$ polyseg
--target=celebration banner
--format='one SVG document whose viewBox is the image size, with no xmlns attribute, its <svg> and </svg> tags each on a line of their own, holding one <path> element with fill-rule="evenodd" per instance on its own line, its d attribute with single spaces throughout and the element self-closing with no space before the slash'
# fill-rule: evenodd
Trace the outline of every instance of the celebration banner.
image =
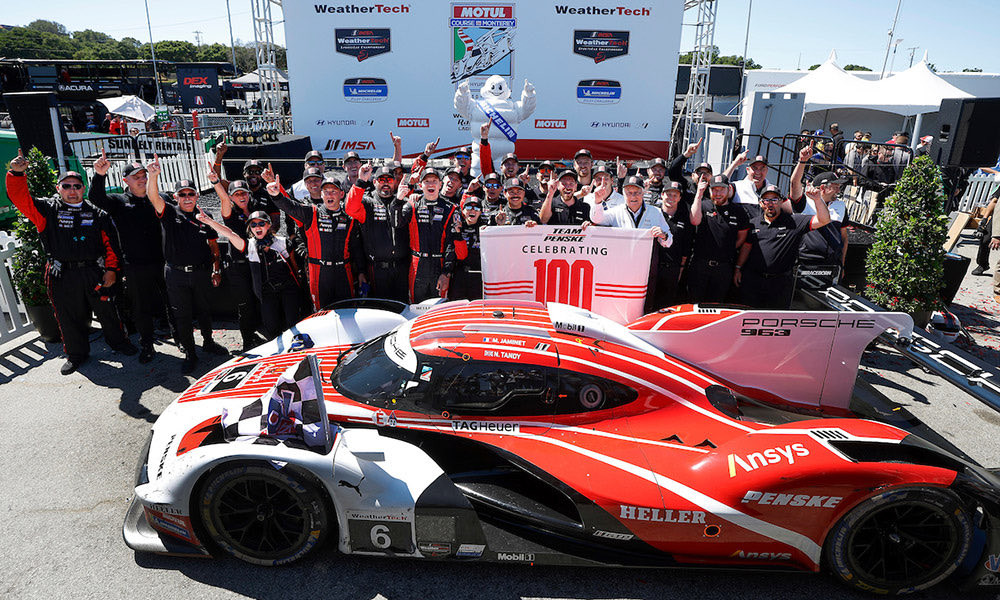
<svg viewBox="0 0 1000 600">
<path fill-rule="evenodd" d="M 587 309 L 623 324 L 642 316 L 649 274 L 653 239 L 648 230 L 641 230 L 592 226 L 585 229 L 578 226 L 540 226 L 530 227 L 487 227 L 482 230 L 481 243 L 484 298 L 528 300 L 563 303 Z"/>
</svg>

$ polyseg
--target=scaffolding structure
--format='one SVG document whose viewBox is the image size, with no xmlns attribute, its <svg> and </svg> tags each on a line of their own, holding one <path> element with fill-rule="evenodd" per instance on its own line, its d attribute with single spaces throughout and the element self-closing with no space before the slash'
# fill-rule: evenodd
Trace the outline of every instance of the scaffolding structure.
<svg viewBox="0 0 1000 600">
<path fill-rule="evenodd" d="M 694 143 L 704 135 L 704 117 L 708 102 L 709 81 L 711 70 L 717 7 L 717 0 L 686 0 L 685 5 L 685 13 L 690 10 L 697 10 L 696 20 L 693 24 L 695 28 L 695 36 L 688 90 L 682 108 L 674 125 L 671 139 L 680 141 L 679 151 L 683 152 L 690 144 Z M 704 147 L 690 159 L 694 163 L 700 162 Z M 679 129 L 683 136 L 677 138 Z"/>
<path fill-rule="evenodd" d="M 263 117 L 271 119 L 279 119 L 282 115 L 281 98 L 275 50 L 272 13 L 272 5 L 282 6 L 281 0 L 251 0 L 252 16 L 254 35 L 256 64 L 259 78 L 261 110 Z"/>
</svg>

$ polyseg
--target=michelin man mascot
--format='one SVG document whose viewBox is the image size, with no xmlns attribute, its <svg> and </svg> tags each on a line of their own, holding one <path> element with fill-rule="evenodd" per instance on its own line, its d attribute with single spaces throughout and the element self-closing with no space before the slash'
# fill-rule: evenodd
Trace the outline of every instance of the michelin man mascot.
<svg viewBox="0 0 1000 600">
<path fill-rule="evenodd" d="M 494 161 L 506 154 L 514 151 L 517 137 L 515 126 L 532 114 L 536 105 L 535 89 L 531 83 L 525 80 L 520 102 L 510 100 L 511 91 L 505 79 L 499 75 L 492 75 L 485 82 L 480 92 L 480 98 L 477 102 L 472 99 L 468 81 L 464 81 L 457 87 L 454 98 L 454 107 L 461 116 L 468 119 L 473 137 L 473 153 L 471 171 L 475 176 L 481 172 L 479 158 L 479 138 L 476 134 L 485 122 L 492 120 L 489 136 L 492 157 Z"/>
</svg>

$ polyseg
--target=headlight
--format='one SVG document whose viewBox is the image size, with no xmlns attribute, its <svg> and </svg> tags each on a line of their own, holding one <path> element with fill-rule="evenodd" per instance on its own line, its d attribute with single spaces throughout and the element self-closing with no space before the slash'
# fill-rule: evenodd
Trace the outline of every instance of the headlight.
<svg viewBox="0 0 1000 600">
<path fill-rule="evenodd" d="M 148 455 L 150 448 L 153 435 L 153 431 L 151 429 L 145 443 L 140 453 L 135 472 L 135 485 L 138 486 L 149 482 L 147 467 L 148 461 Z"/>
</svg>

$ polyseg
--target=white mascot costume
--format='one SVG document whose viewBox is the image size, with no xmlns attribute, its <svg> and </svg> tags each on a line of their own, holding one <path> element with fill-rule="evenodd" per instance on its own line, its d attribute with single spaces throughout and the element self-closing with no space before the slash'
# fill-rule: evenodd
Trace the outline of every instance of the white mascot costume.
<svg viewBox="0 0 1000 600">
<path fill-rule="evenodd" d="M 479 132 L 482 125 L 488 120 L 492 120 L 489 136 L 492 157 L 495 164 L 504 154 L 514 152 L 516 137 L 515 126 L 532 114 L 536 106 L 535 89 L 526 79 L 519 102 L 510 101 L 511 90 L 505 79 L 499 75 L 492 75 L 485 82 L 480 92 L 480 101 L 474 101 L 471 96 L 468 81 L 464 81 L 457 87 L 454 98 L 454 107 L 461 116 L 468 119 L 473 140 L 473 153 L 471 170 L 474 176 L 480 174 L 479 150 Z"/>
</svg>

